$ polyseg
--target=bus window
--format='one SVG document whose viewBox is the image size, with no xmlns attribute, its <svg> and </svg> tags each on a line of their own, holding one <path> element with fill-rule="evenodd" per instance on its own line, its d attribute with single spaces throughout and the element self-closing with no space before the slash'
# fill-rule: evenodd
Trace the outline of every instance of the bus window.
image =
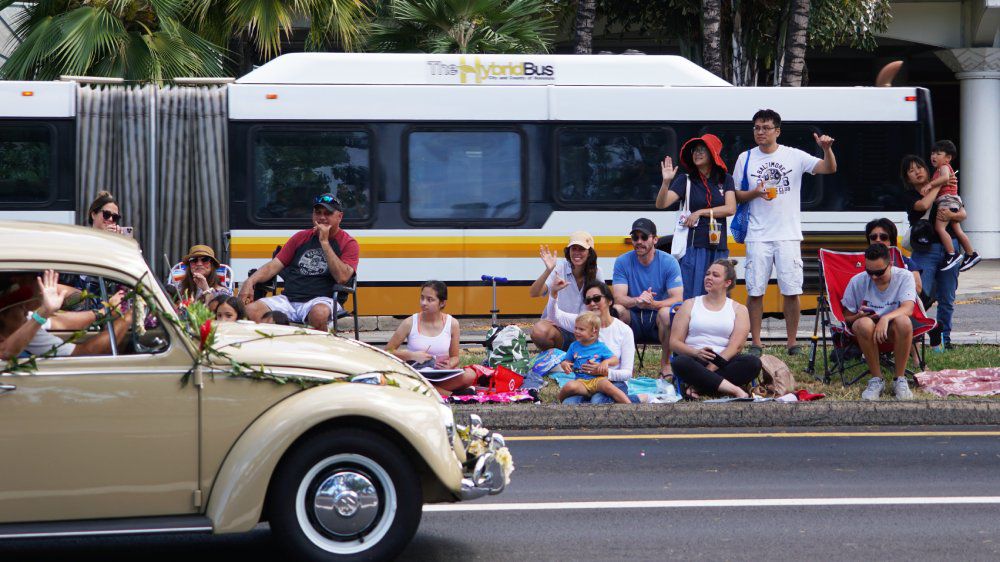
<svg viewBox="0 0 1000 562">
<path fill-rule="evenodd" d="M 676 138 L 673 130 L 668 128 L 644 129 L 588 129 L 574 128 L 560 128 L 557 133 L 557 159 L 558 163 L 557 198 L 564 203 L 604 203 L 616 205 L 650 205 L 655 199 L 661 183 L 660 163 L 664 157 L 676 152 Z"/>
<path fill-rule="evenodd" d="M 50 200 L 54 197 L 55 185 L 53 174 L 53 144 L 51 128 L 45 125 L 19 124 L 4 125 L 0 126 L 0 201 L 7 203 L 42 203 Z"/>
<path fill-rule="evenodd" d="M 522 218 L 524 201 L 522 143 L 520 134 L 513 131 L 415 131 L 408 135 L 408 217 L 415 221 L 442 221 L 513 222 Z"/>
<path fill-rule="evenodd" d="M 311 215 L 314 197 L 327 192 L 335 193 L 344 205 L 345 216 L 352 220 L 365 220 L 371 217 L 372 189 L 370 179 L 370 141 L 368 132 L 337 130 L 278 130 L 261 128 L 253 134 L 254 197 L 251 212 L 257 220 L 292 219 L 299 221 Z"/>
</svg>

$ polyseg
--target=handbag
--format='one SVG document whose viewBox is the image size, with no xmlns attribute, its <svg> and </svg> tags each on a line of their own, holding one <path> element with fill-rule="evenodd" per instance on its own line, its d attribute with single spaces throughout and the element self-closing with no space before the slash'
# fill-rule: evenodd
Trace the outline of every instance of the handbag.
<svg viewBox="0 0 1000 562">
<path fill-rule="evenodd" d="M 935 232 L 933 226 L 928 219 L 932 207 L 929 207 L 922 217 L 912 224 L 907 226 L 902 237 L 901 246 L 908 251 L 921 250 L 928 251 L 934 240 Z"/>
<path fill-rule="evenodd" d="M 688 238 L 691 230 L 684 224 L 690 214 L 689 206 L 691 182 L 689 177 L 687 177 L 684 205 L 680 212 L 674 232 L 671 244 L 671 253 L 678 261 L 685 255 L 688 244 Z"/>
<path fill-rule="evenodd" d="M 729 225 L 729 230 L 732 235 L 735 242 L 740 243 L 744 243 L 748 231 L 749 221 L 749 202 L 745 202 L 737 204 L 737 209 Z M 745 191 L 749 191 L 748 167 L 751 150 L 747 150 L 740 190 Z"/>
</svg>

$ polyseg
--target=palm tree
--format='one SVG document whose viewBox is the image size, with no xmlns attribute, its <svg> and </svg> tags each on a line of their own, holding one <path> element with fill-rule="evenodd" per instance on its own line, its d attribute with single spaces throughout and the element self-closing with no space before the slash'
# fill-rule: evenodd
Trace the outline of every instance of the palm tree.
<svg viewBox="0 0 1000 562">
<path fill-rule="evenodd" d="M 378 9 L 378 16 L 371 28 L 369 47 L 373 51 L 388 52 L 475 53 L 524 53 L 548 51 L 554 29 L 553 18 L 546 0 L 390 0 Z"/>
<path fill-rule="evenodd" d="M 721 12 L 722 8 L 720 0 L 701 0 L 702 12 L 701 16 L 702 32 L 702 58 L 704 67 L 717 76 L 724 77 L 721 47 Z"/>
<path fill-rule="evenodd" d="M 141 81 L 160 80 L 183 76 L 225 76 L 226 50 L 194 33 L 184 22 L 192 16 L 196 2 L 188 0 L 51 0 L 24 4 L 24 11 L 15 22 L 15 35 L 23 39 L 0 69 L 0 78 L 46 80 L 56 79 L 61 75 L 83 75 L 122 78 Z M 15 0 L 0 0 L 0 9 L 10 6 Z"/>
<path fill-rule="evenodd" d="M 783 49 L 780 85 L 785 86 L 801 87 L 803 80 L 803 73 L 805 66 L 805 58 L 807 46 L 807 35 L 809 27 L 810 7 L 810 0 L 792 0 L 790 14 L 787 20 L 787 27 Z"/>
<path fill-rule="evenodd" d="M 335 47 L 348 51 L 356 49 L 362 44 L 372 12 L 366 0 L 179 0 L 196 5 L 193 24 L 198 33 L 218 44 L 225 45 L 233 38 L 248 42 L 265 61 L 280 54 L 282 43 L 291 34 L 293 19 L 300 17 L 307 18 L 310 26 L 305 45 L 308 50 L 329 50 Z"/>
<path fill-rule="evenodd" d="M 575 54 L 592 54 L 593 50 L 593 34 L 596 16 L 596 0 L 578 0 L 578 4 L 575 21 L 575 46 L 574 50 Z"/>
</svg>

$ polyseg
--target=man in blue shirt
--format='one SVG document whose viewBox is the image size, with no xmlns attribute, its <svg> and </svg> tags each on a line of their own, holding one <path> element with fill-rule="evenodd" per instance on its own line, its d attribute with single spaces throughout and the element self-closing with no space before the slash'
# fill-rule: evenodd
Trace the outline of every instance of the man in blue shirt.
<svg viewBox="0 0 1000 562">
<path fill-rule="evenodd" d="M 612 289 L 615 300 L 615 307 L 620 319 L 631 326 L 636 343 L 658 343 L 662 346 L 661 363 L 661 373 L 665 375 L 672 374 L 669 361 L 670 308 L 683 300 L 683 285 L 680 267 L 676 259 L 671 255 L 656 249 L 657 236 L 655 223 L 646 218 L 639 218 L 632 224 L 631 237 L 634 250 L 621 255 L 615 260 Z"/>
</svg>

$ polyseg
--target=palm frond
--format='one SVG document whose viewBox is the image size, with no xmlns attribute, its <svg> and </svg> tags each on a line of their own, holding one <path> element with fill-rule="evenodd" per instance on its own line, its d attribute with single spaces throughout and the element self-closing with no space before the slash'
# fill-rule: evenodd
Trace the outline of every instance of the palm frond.
<svg viewBox="0 0 1000 562">
<path fill-rule="evenodd" d="M 272 58 L 280 52 L 282 38 L 287 36 L 291 33 L 292 12 L 289 6 L 281 0 L 230 0 L 227 5 L 227 22 L 239 33 L 245 33 L 250 37 L 256 48 L 265 58 Z"/>
</svg>

